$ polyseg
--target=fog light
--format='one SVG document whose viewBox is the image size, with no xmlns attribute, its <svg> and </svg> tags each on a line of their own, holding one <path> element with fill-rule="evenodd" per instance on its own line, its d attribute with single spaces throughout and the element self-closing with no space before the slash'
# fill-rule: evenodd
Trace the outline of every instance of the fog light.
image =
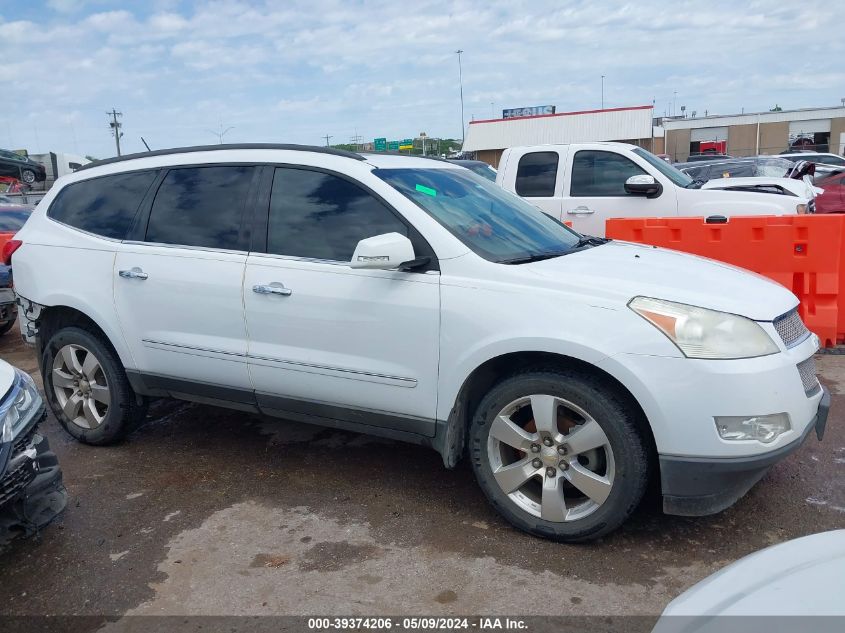
<svg viewBox="0 0 845 633">
<path fill-rule="evenodd" d="M 725 440 L 756 440 L 762 443 L 767 444 L 772 442 L 785 432 L 791 429 L 788 413 L 779 413 L 762 416 L 735 416 L 715 417 L 715 423 L 720 437 Z"/>
</svg>

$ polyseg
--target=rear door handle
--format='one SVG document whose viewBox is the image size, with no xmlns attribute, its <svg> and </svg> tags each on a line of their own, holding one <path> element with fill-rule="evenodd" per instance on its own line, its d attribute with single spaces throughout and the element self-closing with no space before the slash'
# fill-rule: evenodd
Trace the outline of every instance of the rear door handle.
<svg viewBox="0 0 845 633">
<path fill-rule="evenodd" d="M 146 280 L 148 278 L 148 274 L 141 269 L 137 267 L 133 267 L 132 269 L 119 271 L 119 276 L 123 278 L 132 279 Z"/>
<path fill-rule="evenodd" d="M 292 294 L 292 290 L 287 288 L 279 282 L 274 282 L 267 285 L 253 285 L 252 291 L 258 294 L 269 294 L 285 296 L 289 296 Z"/>
<path fill-rule="evenodd" d="M 568 210 L 567 213 L 571 215 L 581 215 L 592 214 L 596 212 L 588 207 L 582 205 L 577 207 L 573 209 Z"/>
</svg>

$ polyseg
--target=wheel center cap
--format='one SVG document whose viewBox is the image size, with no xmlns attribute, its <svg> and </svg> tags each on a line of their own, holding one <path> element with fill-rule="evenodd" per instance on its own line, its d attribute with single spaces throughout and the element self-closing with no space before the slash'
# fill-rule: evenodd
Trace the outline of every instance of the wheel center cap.
<svg viewBox="0 0 845 633">
<path fill-rule="evenodd" d="M 555 446 L 549 447 L 543 446 L 541 450 L 540 457 L 543 462 L 546 466 L 556 467 L 560 459 L 560 455 L 557 453 L 557 450 Z"/>
</svg>

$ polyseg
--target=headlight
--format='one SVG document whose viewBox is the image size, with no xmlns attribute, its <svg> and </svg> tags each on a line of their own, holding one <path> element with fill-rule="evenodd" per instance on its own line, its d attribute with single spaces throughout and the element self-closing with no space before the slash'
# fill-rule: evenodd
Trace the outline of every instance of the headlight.
<svg viewBox="0 0 845 633">
<path fill-rule="evenodd" d="M 796 206 L 796 210 L 797 214 L 806 214 L 807 212 L 807 205 L 802 203 L 803 204 L 799 204 Z"/>
<path fill-rule="evenodd" d="M 755 321 L 741 316 L 663 300 L 637 296 L 629 303 L 629 307 L 662 331 L 688 358 L 715 359 L 733 359 L 757 357 L 777 353 L 779 349 L 772 339 Z"/>
<path fill-rule="evenodd" d="M 19 369 L 15 369 L 15 378 L 12 388 L 0 404 L 0 442 L 12 442 L 17 436 L 28 424 L 41 407 L 42 399 L 30 376 Z"/>
</svg>

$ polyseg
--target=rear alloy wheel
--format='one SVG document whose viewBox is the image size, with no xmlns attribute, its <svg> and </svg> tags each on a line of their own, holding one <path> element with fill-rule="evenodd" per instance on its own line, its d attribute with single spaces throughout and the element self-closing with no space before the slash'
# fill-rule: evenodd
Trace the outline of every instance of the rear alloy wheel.
<svg viewBox="0 0 845 633">
<path fill-rule="evenodd" d="M 21 178 L 26 184 L 31 185 L 36 182 L 36 175 L 34 171 L 30 170 L 23 170 L 21 173 Z"/>
<path fill-rule="evenodd" d="M 93 352 L 80 345 L 70 344 L 61 348 L 55 356 L 52 369 L 52 382 L 55 398 L 69 422 L 85 429 L 94 429 L 100 426 L 106 418 L 111 401 L 109 386 L 100 362 Z"/>
<path fill-rule="evenodd" d="M 599 538 L 620 526 L 640 503 L 648 479 L 649 461 L 635 406 L 617 387 L 598 377 L 567 370 L 537 370 L 517 374 L 495 385 L 480 403 L 469 429 L 469 445 L 476 478 L 492 505 L 515 526 L 532 534 L 566 542 L 582 542 Z"/>
<path fill-rule="evenodd" d="M 79 327 L 72 326 L 58 330 L 45 344 L 41 362 L 41 368 L 45 394 L 52 411 L 66 431 L 81 442 L 93 445 L 106 445 L 118 441 L 140 424 L 146 414 L 146 401 L 136 395 L 129 384 L 125 371 L 117 355 L 101 335 Z"/>
</svg>

